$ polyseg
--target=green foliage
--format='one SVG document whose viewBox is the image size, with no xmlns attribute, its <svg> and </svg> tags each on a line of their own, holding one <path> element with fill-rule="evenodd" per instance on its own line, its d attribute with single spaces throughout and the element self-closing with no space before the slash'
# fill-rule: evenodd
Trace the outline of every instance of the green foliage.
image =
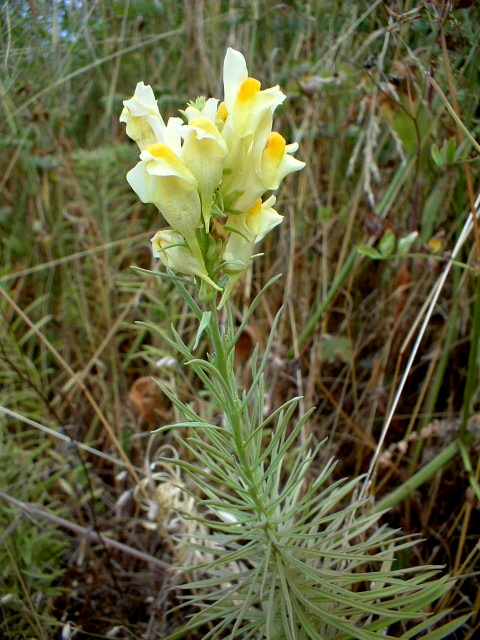
<svg viewBox="0 0 480 640">
<path fill-rule="evenodd" d="M 49 627 L 57 627 L 56 622 L 48 622 L 54 600 L 62 593 L 63 563 L 67 542 L 64 535 L 54 526 L 44 522 L 40 525 L 31 521 L 17 508 L 2 501 L 0 513 L 0 588 L 2 595 L 3 620 L 0 624 L 2 637 L 15 639 L 23 634 L 38 633 L 42 638 Z M 30 432 L 23 433 L 21 438 L 15 438 L 8 434 L 4 420 L 0 426 L 0 486 L 18 499 L 42 504 L 48 501 L 49 492 L 56 481 L 56 476 L 48 473 L 49 462 L 46 453 L 49 444 L 39 444 L 32 446 L 37 434 Z"/>
<path fill-rule="evenodd" d="M 412 232 L 406 236 L 397 240 L 394 233 L 391 229 L 387 229 L 381 238 L 378 244 L 378 248 L 364 245 L 360 245 L 358 248 L 358 253 L 374 260 L 382 260 L 396 256 L 400 257 L 405 257 L 408 253 L 417 239 L 418 235 L 417 231 Z"/>
<path fill-rule="evenodd" d="M 197 498 L 197 519 L 206 533 L 185 538 L 185 545 L 195 550 L 205 560 L 184 569 L 202 577 L 185 584 L 184 606 L 195 606 L 200 611 L 168 638 L 182 638 L 207 624 L 203 638 L 270 638 L 292 640 L 326 638 L 415 638 L 421 629 L 413 623 L 453 586 L 450 578 L 436 577 L 437 567 L 394 568 L 394 559 L 415 542 L 378 523 L 382 514 L 370 513 L 368 502 L 357 497 L 362 478 L 330 482 L 335 463 L 321 460 L 322 443 L 314 447 L 310 437 L 304 437 L 311 411 L 292 424 L 294 415 L 298 410 L 298 398 L 294 398 L 268 414 L 264 405 L 265 388 L 264 373 L 278 321 L 277 315 L 264 355 L 252 358 L 252 385 L 239 396 L 232 366 L 237 333 L 228 312 L 228 328 L 221 330 L 214 307 L 202 316 L 201 327 L 209 333 L 210 343 L 207 360 L 196 358 L 176 332 L 174 341 L 166 337 L 202 382 L 220 413 L 219 425 L 208 424 L 164 385 L 162 388 L 186 419 L 172 426 L 191 433 L 183 443 L 189 454 L 189 460 L 177 460 Z M 176 283 L 187 304 L 192 300 L 181 283 Z M 448 629 L 457 628 L 466 620 L 460 619 Z M 292 460 L 292 447 L 302 441 Z M 401 634 L 389 635 L 391 629 L 401 629 Z"/>
<path fill-rule="evenodd" d="M 128 400 L 130 384 L 140 376 L 157 375 L 183 398 L 173 411 L 187 413 L 192 444 L 179 452 L 209 534 L 198 540 L 199 553 L 216 557 L 206 583 L 196 593 L 187 584 L 181 592 L 211 606 L 212 625 L 235 612 L 239 620 L 235 633 L 252 638 L 268 614 L 271 633 L 293 633 L 293 620 L 302 620 L 307 634 L 312 621 L 328 614 L 326 601 L 341 590 L 326 580 L 324 601 L 314 580 L 321 563 L 305 564 L 305 554 L 312 542 L 298 538 L 300 528 L 310 526 L 322 554 L 330 540 L 349 566 L 356 566 L 337 531 L 326 541 L 314 520 L 289 520 L 282 531 L 275 515 L 313 509 L 317 497 L 303 501 L 312 482 L 329 503 L 325 519 L 339 513 L 352 548 L 365 543 L 368 571 L 406 571 L 401 587 L 416 593 L 407 565 L 389 565 L 388 549 L 402 544 L 384 525 L 385 521 L 420 533 L 425 542 L 405 549 L 420 565 L 443 564 L 458 583 L 431 610 L 431 617 L 410 623 L 427 638 L 474 638 L 479 624 L 470 620 L 456 633 L 457 616 L 468 616 L 477 597 L 478 521 L 469 490 L 478 488 L 477 452 L 430 433 L 439 424 L 455 425 L 478 413 L 476 272 L 479 263 L 469 239 L 452 263 L 450 254 L 470 208 L 464 162 L 475 172 L 478 165 L 479 3 L 441 15 L 439 3 L 328 2 L 319 0 L 284 3 L 208 0 L 204 2 L 65 2 L 14 0 L 0 5 L 0 404 L 99 449 L 99 453 L 117 455 L 82 387 L 83 383 L 105 419 L 123 439 L 124 449 L 137 470 L 147 467 L 146 425 L 134 414 Z M 234 294 L 235 338 L 262 349 L 279 306 L 288 304 L 271 345 L 271 362 L 254 355 L 253 386 L 240 413 L 252 432 L 252 462 L 268 476 L 255 484 L 267 504 L 272 529 L 285 545 L 277 551 L 257 512 L 239 508 L 253 502 L 228 473 L 235 464 L 236 480 L 245 469 L 230 453 L 235 443 L 220 418 L 221 404 L 209 400 L 211 368 L 198 366 L 201 384 L 191 367 L 158 370 L 157 361 L 171 357 L 175 346 L 166 339 L 171 322 L 189 349 L 198 360 L 205 351 L 209 327 L 197 332 L 202 314 L 190 310 L 169 279 L 141 277 L 130 265 L 151 268 L 149 239 L 163 224 L 153 207 L 140 206 L 124 178 L 137 156 L 117 121 L 123 102 L 142 78 L 153 85 L 162 113 L 173 116 L 192 96 L 219 94 L 219 67 L 229 44 L 243 51 L 264 87 L 279 83 L 288 95 L 277 129 L 300 143 L 299 157 L 308 163 L 308 172 L 288 182 L 277 204 L 288 222 L 264 247 L 248 281 Z M 136 519 L 117 520 L 116 500 L 132 487 L 92 457 L 80 486 L 83 510 L 52 482 L 68 453 L 46 454 L 43 439 L 16 421 L 2 419 L 1 489 L 22 500 L 39 502 L 79 524 L 92 527 L 93 496 L 101 483 L 103 526 L 111 535 L 161 557 L 178 566 L 164 537 L 138 525 Z M 2 612 L 10 633 L 46 638 L 60 623 L 52 609 L 68 559 L 60 535 L 43 521 L 41 530 L 2 501 L 0 513 Z M 171 634 L 193 610 L 172 611 L 178 592 L 165 595 L 165 610 L 158 615 L 145 606 L 160 589 L 126 556 L 107 569 L 107 552 L 97 549 L 104 573 L 99 574 L 101 606 L 91 597 L 82 633 L 105 637 L 121 621 L 129 637 Z M 354 507 L 355 482 L 340 482 L 367 468 L 392 405 L 412 342 L 411 334 L 446 265 L 452 265 L 382 447 L 393 456 L 368 487 L 372 501 L 398 507 L 376 525 L 368 501 Z M 246 315 L 246 301 L 270 276 L 281 271 L 285 280 L 258 303 L 258 318 Z M 212 489 L 198 457 L 199 445 L 217 466 L 220 483 Z M 363 602 L 372 605 L 370 577 L 349 584 L 342 573 L 347 599 L 357 587 Z M 433 478 L 428 456 L 454 451 L 456 461 Z M 317 408 L 294 442 L 303 393 Z M 110 577 L 128 587 L 113 594 L 114 610 L 106 609 Z M 279 503 L 273 500 L 272 456 L 283 469 L 277 481 Z M 127 592 L 137 597 L 127 614 L 117 608 Z M 77 620 L 79 598 L 62 609 L 70 620 Z M 80 590 L 92 568 L 88 562 L 78 568 Z M 392 225 L 396 243 L 384 226 L 370 228 L 370 217 Z M 239 362 L 236 375 L 251 378 L 246 362 Z M 323 560 L 338 573 L 341 559 L 327 557 Z M 372 626 L 377 620 L 361 609 L 359 617 Z M 335 611 L 352 613 L 344 602 L 334 601 Z M 262 416 L 263 390 L 272 418 Z M 387 632 L 401 638 L 401 620 Z M 459 105 L 457 121 L 451 113 L 454 93 Z M 438 631 L 436 624 L 446 614 L 451 623 Z M 352 537 L 360 522 L 366 527 L 359 540 Z M 431 74 L 448 104 L 426 79 Z M 430 594 L 447 588 L 448 581 L 432 587 Z M 251 563 L 241 565 L 241 553 L 250 554 Z M 454 91 L 448 84 L 448 64 L 453 76 Z M 288 481 L 292 473 L 303 488 Z M 218 548 L 207 547 L 211 534 Z M 220 500 L 229 504 L 222 517 Z M 349 634 L 332 626 L 338 637 Z"/>
</svg>

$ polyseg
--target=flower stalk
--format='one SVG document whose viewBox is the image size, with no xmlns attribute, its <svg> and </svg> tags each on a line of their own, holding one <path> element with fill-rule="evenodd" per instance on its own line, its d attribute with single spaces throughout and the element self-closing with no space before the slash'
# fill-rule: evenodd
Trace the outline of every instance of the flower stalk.
<svg viewBox="0 0 480 640">
<path fill-rule="evenodd" d="M 277 189 L 284 178 L 305 165 L 293 156 L 299 146 L 272 130 L 274 111 L 286 98 L 277 86 L 262 90 L 260 82 L 249 76 L 243 54 L 228 48 L 224 64 L 224 100 L 199 98 L 182 112 L 185 120 L 171 117 L 166 123 L 160 114 L 151 88 L 139 82 L 133 97 L 125 102 L 121 120 L 140 150 L 140 161 L 126 176 L 142 202 L 155 204 L 171 228 L 158 231 L 152 239 L 153 254 L 167 269 L 166 274 L 200 323 L 195 344 L 191 350 L 173 328 L 174 337 L 163 335 L 164 340 L 177 350 L 202 383 L 211 403 L 212 424 L 167 387 L 158 383 L 184 418 L 180 422 L 157 429 L 188 429 L 189 436 L 181 441 L 189 459 L 175 459 L 175 466 L 189 479 L 189 499 L 197 501 L 191 513 L 180 516 L 199 525 L 194 534 L 191 529 L 178 537 L 197 560 L 183 602 L 197 611 L 182 628 L 171 633 L 167 640 L 184 638 L 197 631 L 204 638 L 250 638 L 284 640 L 414 638 L 425 631 L 431 640 L 444 637 L 426 623 L 424 611 L 451 588 L 448 578 L 434 578 L 435 568 L 394 567 L 394 554 L 403 554 L 413 543 L 378 523 L 381 514 L 369 511 L 368 504 L 351 498 L 362 479 L 332 482 L 333 462 L 312 469 L 320 446 L 300 437 L 311 411 L 292 424 L 299 398 L 292 398 L 268 415 L 264 405 L 264 375 L 279 316 L 275 320 L 263 356 L 256 349 L 251 359 L 251 385 L 243 390 L 233 370 L 236 342 L 266 290 L 279 278 L 273 278 L 253 301 L 239 327 L 235 327 L 230 299 L 236 285 L 254 260 L 255 246 L 284 219 L 274 208 L 277 199 L 270 192 Z M 193 354 L 204 334 L 210 340 L 208 357 L 198 358 Z M 446 624 L 449 632 L 463 623 L 466 617 Z M 164 468 L 173 463 L 171 458 L 157 457 Z M 195 295 L 177 274 L 188 276 Z M 444 613 L 432 617 L 436 626 Z M 184 568 L 190 580 L 193 567 Z M 226 329 L 219 321 L 226 316 Z M 184 492 L 187 484 L 178 478 Z"/>
<path fill-rule="evenodd" d="M 233 336 L 231 317 L 229 319 L 229 331 L 227 335 L 221 330 L 217 311 L 213 300 L 210 304 L 210 318 L 209 333 L 214 352 L 212 362 L 225 382 L 228 391 L 226 399 L 225 416 L 227 422 L 226 426 L 231 433 L 234 444 L 234 449 L 241 467 L 257 512 L 261 519 L 268 520 L 264 502 L 259 493 L 257 483 L 253 474 L 248 454 L 248 447 L 246 443 L 249 433 L 248 427 L 245 423 L 243 417 L 243 403 L 239 396 L 238 389 L 238 384 L 235 376 L 232 359 L 235 346 Z"/>
</svg>

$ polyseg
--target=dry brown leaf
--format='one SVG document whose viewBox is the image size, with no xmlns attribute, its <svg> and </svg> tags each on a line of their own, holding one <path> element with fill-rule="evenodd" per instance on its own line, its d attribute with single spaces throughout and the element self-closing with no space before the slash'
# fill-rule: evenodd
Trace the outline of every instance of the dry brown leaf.
<svg viewBox="0 0 480 640">
<path fill-rule="evenodd" d="M 144 421 L 150 426 L 157 424 L 160 416 L 164 415 L 165 407 L 165 399 L 156 382 L 150 377 L 141 377 L 134 381 L 130 389 L 128 397 L 139 419 Z"/>
</svg>

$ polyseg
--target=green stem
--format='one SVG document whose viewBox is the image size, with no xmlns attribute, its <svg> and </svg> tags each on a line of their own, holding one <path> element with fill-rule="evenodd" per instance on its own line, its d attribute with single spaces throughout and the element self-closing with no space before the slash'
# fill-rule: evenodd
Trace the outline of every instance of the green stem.
<svg viewBox="0 0 480 640">
<path fill-rule="evenodd" d="M 377 513 L 392 508 L 410 496 L 413 491 L 430 479 L 459 453 L 459 444 L 456 439 L 427 464 L 395 490 L 386 496 L 375 505 L 374 512 Z"/>
<path fill-rule="evenodd" d="M 267 512 L 258 490 L 258 486 L 250 462 L 245 444 L 248 439 L 242 415 L 242 402 L 239 396 L 237 385 L 233 369 L 234 342 L 233 333 L 228 341 L 220 328 L 218 320 L 218 313 L 215 300 L 211 300 L 210 305 L 211 316 L 210 321 L 210 336 L 214 350 L 214 364 L 228 387 L 228 395 L 225 414 L 231 431 L 237 456 L 243 471 L 246 482 L 258 513 L 262 520 L 267 520 Z"/>
<path fill-rule="evenodd" d="M 468 474 L 470 485 L 472 489 L 476 496 L 477 500 L 480 500 L 480 485 L 475 477 L 475 473 L 472 464 L 467 448 L 463 442 L 464 441 L 459 441 L 459 448 L 463 463 L 464 467 Z"/>
<path fill-rule="evenodd" d="M 415 167 L 416 158 L 414 154 L 410 155 L 405 163 L 400 164 L 395 174 L 390 182 L 386 191 L 382 199 L 376 208 L 375 212 L 379 217 L 386 218 L 387 215 L 393 203 L 398 201 L 398 195 L 411 172 Z"/>
<path fill-rule="evenodd" d="M 462 417 L 459 434 L 459 437 L 462 442 L 465 442 L 467 437 L 467 425 L 471 408 L 471 400 L 476 390 L 477 368 L 477 362 L 480 334 L 480 279 L 477 279 L 475 291 L 475 300 L 473 317 L 472 322 L 470 345 L 467 374 L 462 411 Z"/>
</svg>

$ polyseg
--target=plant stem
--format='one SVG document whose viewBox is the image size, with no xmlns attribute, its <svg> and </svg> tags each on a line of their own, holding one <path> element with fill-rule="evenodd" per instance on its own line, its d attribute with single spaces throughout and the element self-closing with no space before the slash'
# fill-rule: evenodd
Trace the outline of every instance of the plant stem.
<svg viewBox="0 0 480 640">
<path fill-rule="evenodd" d="M 259 516 L 265 523 L 267 519 L 267 511 L 258 490 L 258 484 L 253 473 L 245 444 L 248 435 L 245 431 L 245 426 L 242 414 L 242 402 L 238 394 L 238 390 L 234 373 L 231 363 L 233 358 L 233 345 L 229 342 L 234 340 L 232 334 L 230 340 L 226 340 L 224 332 L 220 329 L 215 300 L 210 302 L 210 336 L 214 350 L 214 364 L 224 380 L 228 389 L 227 407 L 225 413 L 226 421 L 231 432 L 235 447 L 235 453 L 238 457 L 244 476 L 247 485 Z"/>
<path fill-rule="evenodd" d="M 395 490 L 378 502 L 374 509 L 374 513 L 376 513 L 392 508 L 407 498 L 413 491 L 426 482 L 438 471 L 454 458 L 459 453 L 459 444 L 456 439 L 444 449 L 427 464 Z"/>
<path fill-rule="evenodd" d="M 477 368 L 477 361 L 480 336 L 480 279 L 477 278 L 475 289 L 475 299 L 471 330 L 470 349 L 469 354 L 467 374 L 463 401 L 462 414 L 459 437 L 464 443 L 467 435 L 467 425 L 470 413 L 472 398 L 476 390 Z"/>
</svg>

